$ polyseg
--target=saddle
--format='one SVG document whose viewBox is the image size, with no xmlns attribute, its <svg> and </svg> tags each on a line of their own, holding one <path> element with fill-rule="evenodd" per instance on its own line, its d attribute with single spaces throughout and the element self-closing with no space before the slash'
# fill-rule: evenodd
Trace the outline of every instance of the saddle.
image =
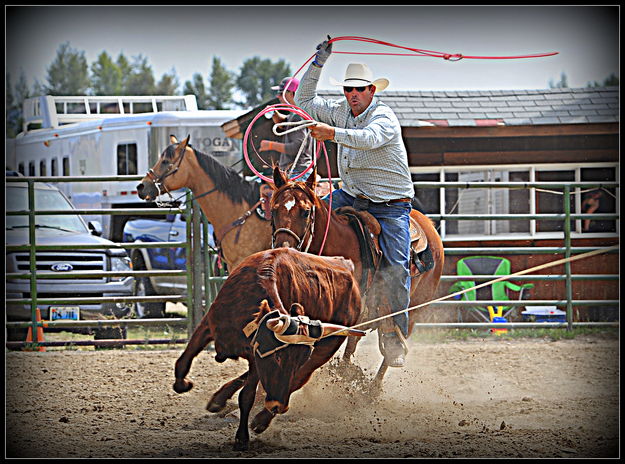
<svg viewBox="0 0 625 464">
<path fill-rule="evenodd" d="M 347 216 L 350 224 L 355 231 L 359 241 L 361 252 L 361 258 L 363 265 L 363 283 L 366 283 L 368 269 L 377 269 L 382 255 L 378 238 L 381 231 L 381 227 L 373 215 L 364 210 L 358 210 L 349 206 L 344 206 L 334 211 L 338 214 Z M 410 230 L 411 254 L 410 273 L 411 277 L 415 277 L 428 271 L 433 268 L 434 263 L 425 232 L 415 219 L 410 216 Z"/>
</svg>

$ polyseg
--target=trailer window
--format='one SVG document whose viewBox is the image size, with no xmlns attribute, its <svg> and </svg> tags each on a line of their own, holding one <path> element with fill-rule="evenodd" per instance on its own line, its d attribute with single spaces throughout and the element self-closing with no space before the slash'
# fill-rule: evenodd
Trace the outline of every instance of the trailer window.
<svg viewBox="0 0 625 464">
<path fill-rule="evenodd" d="M 137 145 L 133 143 L 134 144 L 122 144 L 118 145 L 117 150 L 117 175 L 133 175 L 137 174 Z"/>
</svg>

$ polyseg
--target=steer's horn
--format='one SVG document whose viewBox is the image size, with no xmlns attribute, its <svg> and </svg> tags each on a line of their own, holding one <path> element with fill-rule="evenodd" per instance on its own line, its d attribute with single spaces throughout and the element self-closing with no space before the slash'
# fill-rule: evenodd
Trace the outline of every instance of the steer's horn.
<svg viewBox="0 0 625 464">
<path fill-rule="evenodd" d="M 331 334 L 335 336 L 365 336 L 367 332 L 359 330 L 350 328 L 340 325 L 328 323 L 322 323 L 323 335 L 324 337 Z"/>
<path fill-rule="evenodd" d="M 278 334 L 284 333 L 288 327 L 290 323 L 290 319 L 288 315 L 283 315 L 279 317 L 267 320 L 266 325 L 269 329 Z"/>
</svg>

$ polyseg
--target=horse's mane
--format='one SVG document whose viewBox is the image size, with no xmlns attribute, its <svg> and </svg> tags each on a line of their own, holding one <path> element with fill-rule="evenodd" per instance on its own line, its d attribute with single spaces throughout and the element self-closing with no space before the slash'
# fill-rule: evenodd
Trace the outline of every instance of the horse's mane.
<svg viewBox="0 0 625 464">
<path fill-rule="evenodd" d="M 259 184 L 255 182 L 250 182 L 241 177 L 234 169 L 224 166 L 211 156 L 189 146 L 194 153 L 201 167 L 211 178 L 219 191 L 226 194 L 233 202 L 238 203 L 245 201 L 251 205 L 255 204 L 259 198 Z"/>
</svg>

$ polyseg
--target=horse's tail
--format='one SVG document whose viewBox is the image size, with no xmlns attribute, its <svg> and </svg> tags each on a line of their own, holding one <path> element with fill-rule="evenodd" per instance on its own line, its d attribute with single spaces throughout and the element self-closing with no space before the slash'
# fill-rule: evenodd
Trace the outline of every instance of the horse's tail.
<svg viewBox="0 0 625 464">
<path fill-rule="evenodd" d="M 193 360 L 210 342 L 214 340 L 214 337 L 210 330 L 206 316 L 204 317 L 194 331 L 184 351 L 175 363 L 175 382 L 173 388 L 177 393 L 183 393 L 188 391 L 193 387 L 193 383 L 185 379 L 190 369 Z"/>
</svg>

